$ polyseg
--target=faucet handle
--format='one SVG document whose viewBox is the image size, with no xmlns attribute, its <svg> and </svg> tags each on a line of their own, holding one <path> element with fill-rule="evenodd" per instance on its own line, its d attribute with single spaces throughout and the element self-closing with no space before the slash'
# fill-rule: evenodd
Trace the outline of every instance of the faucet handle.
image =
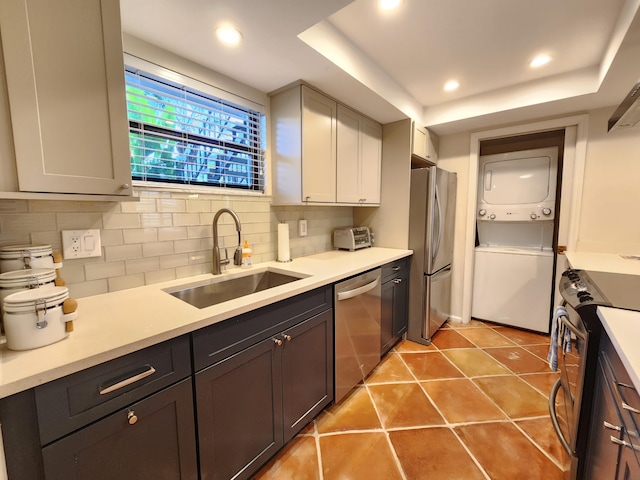
<svg viewBox="0 0 640 480">
<path fill-rule="evenodd" d="M 228 265 L 230 262 L 228 255 L 228 253 L 227 248 L 223 247 L 222 251 L 223 250 L 225 254 L 225 258 L 224 259 L 220 259 L 220 265 Z"/>
</svg>

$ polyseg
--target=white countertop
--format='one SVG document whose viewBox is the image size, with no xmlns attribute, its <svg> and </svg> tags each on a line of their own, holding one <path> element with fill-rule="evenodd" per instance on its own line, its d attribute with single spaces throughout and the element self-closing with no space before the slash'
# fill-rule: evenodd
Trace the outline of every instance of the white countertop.
<svg viewBox="0 0 640 480">
<path fill-rule="evenodd" d="M 355 251 L 332 251 L 295 259 L 290 263 L 268 262 L 255 265 L 249 270 L 234 268 L 218 276 L 209 274 L 78 299 L 78 318 L 74 323 L 74 330 L 65 340 L 40 348 L 21 352 L 8 350 L 5 344 L 0 345 L 0 398 L 7 396 L 181 335 L 188 333 L 246 312 L 337 281 L 410 255 L 411 250 L 391 249 L 374 247 Z M 198 309 L 167 293 L 163 289 L 220 278 L 229 278 L 262 271 L 268 269 L 306 277 L 297 281 L 202 309 Z"/>
<path fill-rule="evenodd" d="M 576 252 L 571 252 L 567 251 L 565 254 L 569 262 L 573 268 L 591 271 L 607 272 L 625 274 L 640 275 L 640 259 L 624 259 L 620 254 L 600 253 Z"/>
<path fill-rule="evenodd" d="M 614 346 L 634 385 L 636 390 L 640 392 L 640 348 L 638 348 L 638 341 L 640 338 L 640 312 L 619 309 L 607 307 L 598 307 L 597 312 L 603 326 Z"/>
</svg>

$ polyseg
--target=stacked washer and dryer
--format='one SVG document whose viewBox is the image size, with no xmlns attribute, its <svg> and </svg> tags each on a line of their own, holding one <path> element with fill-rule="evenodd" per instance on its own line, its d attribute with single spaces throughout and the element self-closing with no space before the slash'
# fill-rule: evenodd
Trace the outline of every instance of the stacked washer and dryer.
<svg viewBox="0 0 640 480">
<path fill-rule="evenodd" d="M 558 148 L 554 147 L 480 156 L 477 208 L 477 245 L 475 250 L 474 282 L 472 308 L 472 317 L 540 332 L 549 333 L 553 284 L 554 254 L 553 250 L 558 162 Z"/>
</svg>

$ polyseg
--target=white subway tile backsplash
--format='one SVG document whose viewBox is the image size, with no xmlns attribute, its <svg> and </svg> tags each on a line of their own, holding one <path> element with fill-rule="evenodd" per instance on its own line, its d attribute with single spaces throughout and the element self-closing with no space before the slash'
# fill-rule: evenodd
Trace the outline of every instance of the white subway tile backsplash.
<svg viewBox="0 0 640 480">
<path fill-rule="evenodd" d="M 141 213 L 140 216 L 140 226 L 145 227 L 164 227 L 173 225 L 173 217 L 171 213 Z"/>
<path fill-rule="evenodd" d="M 145 273 L 145 283 L 148 285 L 164 282 L 168 281 L 175 280 L 176 276 L 174 269 L 168 269 L 164 270 L 159 270 Z"/>
<path fill-rule="evenodd" d="M 108 279 L 109 291 L 115 291 L 138 287 L 144 285 L 144 274 L 140 273 L 141 274 L 130 275 L 119 277 L 113 277 Z"/>
<path fill-rule="evenodd" d="M 69 284 L 67 285 L 69 289 L 69 296 L 72 298 L 80 298 L 95 295 L 107 293 L 109 292 L 108 282 L 106 278 L 98 280 L 87 281 L 79 283 Z M 83 321 L 81 306 L 78 311 L 78 321 Z"/>
<path fill-rule="evenodd" d="M 185 253 L 179 253 L 181 254 L 164 255 L 160 257 L 159 256 L 160 266 L 161 269 L 172 269 L 178 267 L 185 266 L 189 264 L 189 256 Z"/>
<path fill-rule="evenodd" d="M 103 215 L 103 224 L 105 229 L 114 229 L 137 228 L 141 227 L 140 215 L 136 213 L 107 213 Z"/>
<path fill-rule="evenodd" d="M 85 265 L 85 274 L 87 280 L 93 280 L 121 276 L 126 273 L 124 261 L 119 261 L 115 262 L 108 262 L 91 264 Z"/>
<path fill-rule="evenodd" d="M 188 238 L 188 232 L 187 227 L 181 226 L 180 227 L 176 226 L 177 227 L 164 227 L 158 228 L 158 241 L 164 241 L 186 239 Z"/>
<path fill-rule="evenodd" d="M 127 275 L 146 272 L 159 270 L 160 266 L 159 257 L 148 257 L 150 258 L 132 259 L 125 260 L 125 266 Z"/>
<path fill-rule="evenodd" d="M 0 214 L 9 213 L 25 213 L 29 211 L 29 205 L 28 201 L 24 200 L 16 200 L 4 199 L 0 201 Z"/>
<path fill-rule="evenodd" d="M 200 217 L 198 213 L 174 213 L 173 216 L 173 224 L 177 226 L 199 225 L 200 221 Z"/>
<path fill-rule="evenodd" d="M 149 257 L 156 256 L 174 254 L 174 243 L 170 241 L 166 242 L 158 242 L 146 243 L 142 245 L 142 255 L 145 257 Z"/>
<path fill-rule="evenodd" d="M 157 209 L 158 212 L 187 212 L 186 201 L 183 199 L 167 198 L 163 198 L 156 201 Z"/>
<path fill-rule="evenodd" d="M 101 236 L 101 242 L 102 246 L 122 245 L 124 242 L 124 237 L 123 230 L 101 230 L 100 234 Z"/>
<path fill-rule="evenodd" d="M 332 249 L 331 236 L 335 228 L 352 225 L 353 209 L 349 207 L 272 207 L 269 197 L 256 195 L 236 196 L 213 194 L 191 195 L 183 192 L 153 191 L 135 188 L 135 194 L 140 197 L 140 202 L 86 202 L 35 200 L 0 201 L 0 245 L 30 243 L 45 243 L 61 249 L 61 230 L 99 228 L 103 247 L 103 257 L 65 260 L 62 275 L 70 289 L 70 295 L 76 298 L 211 272 L 211 262 L 213 242 L 212 223 L 215 213 L 221 208 L 233 208 L 242 223 L 241 241 L 247 240 L 254 252 L 254 263 L 275 260 L 277 249 L 277 223 L 283 219 L 290 224 L 291 253 L 293 258 Z M 231 215 L 223 214 L 220 218 L 218 228 L 220 248 L 227 248 L 231 257 L 239 239 Z M 297 237 L 297 220 L 307 218 L 309 235 L 303 238 Z"/>
<path fill-rule="evenodd" d="M 105 261 L 109 262 L 128 259 L 138 258 L 142 257 L 142 244 L 132 244 L 130 245 L 124 245 L 110 246 L 104 247 L 105 257 Z"/>
<path fill-rule="evenodd" d="M 124 243 L 130 244 L 135 243 L 139 243 L 156 242 L 158 239 L 158 230 L 154 228 L 145 228 L 141 229 L 127 229 L 123 230 L 123 235 Z"/>
</svg>

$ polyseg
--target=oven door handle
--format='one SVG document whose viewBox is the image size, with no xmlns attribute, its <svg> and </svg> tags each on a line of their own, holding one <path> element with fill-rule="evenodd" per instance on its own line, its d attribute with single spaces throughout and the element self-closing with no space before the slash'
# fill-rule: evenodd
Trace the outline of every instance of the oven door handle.
<svg viewBox="0 0 640 480">
<path fill-rule="evenodd" d="M 550 415 L 554 430 L 559 438 L 562 445 L 566 452 L 570 455 L 572 455 L 572 451 L 571 447 L 565 438 L 560 428 L 557 416 L 556 407 L 556 400 L 557 394 L 561 386 L 561 378 L 558 378 L 554 384 L 551 391 L 549 399 L 549 409 Z"/>
<path fill-rule="evenodd" d="M 559 317 L 559 321 L 562 327 L 567 328 L 577 337 L 584 342 L 586 342 L 587 338 L 584 332 L 579 330 L 573 325 L 568 317 L 564 315 Z M 559 337 L 560 339 L 560 334 Z"/>
</svg>

